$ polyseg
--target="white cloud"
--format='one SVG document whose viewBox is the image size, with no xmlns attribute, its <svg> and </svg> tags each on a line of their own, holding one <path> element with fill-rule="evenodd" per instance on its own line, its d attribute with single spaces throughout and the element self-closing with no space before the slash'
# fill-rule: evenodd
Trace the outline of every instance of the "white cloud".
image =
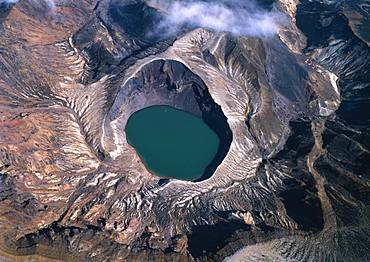
<svg viewBox="0 0 370 262">
<path fill-rule="evenodd" d="M 236 35 L 261 36 L 266 37 L 273 36 L 276 32 L 278 28 L 278 24 L 282 19 L 282 14 L 272 11 L 267 11 L 257 7 L 253 1 L 249 1 L 241 4 L 234 0 L 202 1 L 183 1 L 175 0 L 170 2 L 163 0 L 155 0 L 151 1 L 153 5 L 165 7 L 165 17 L 162 21 L 159 26 L 158 32 L 161 31 L 167 34 L 173 34 L 177 32 L 186 25 L 196 27 L 201 27 L 211 29 L 217 31 L 223 31 L 232 33 Z"/>
</svg>

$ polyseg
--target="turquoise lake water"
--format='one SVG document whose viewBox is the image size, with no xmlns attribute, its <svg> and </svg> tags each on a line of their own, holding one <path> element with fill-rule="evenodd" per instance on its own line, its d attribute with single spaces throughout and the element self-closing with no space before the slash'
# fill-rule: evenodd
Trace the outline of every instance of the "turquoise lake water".
<svg viewBox="0 0 370 262">
<path fill-rule="evenodd" d="M 214 158 L 217 152 L 220 141 L 216 133 L 206 125 L 202 119 L 184 111 L 167 106 L 153 106 L 138 111 L 131 115 L 128 121 L 125 129 L 128 143 L 134 147 L 148 169 L 153 173 L 159 176 L 166 177 L 170 177 L 185 180 L 193 180 L 201 177 L 205 170 Z"/>
</svg>

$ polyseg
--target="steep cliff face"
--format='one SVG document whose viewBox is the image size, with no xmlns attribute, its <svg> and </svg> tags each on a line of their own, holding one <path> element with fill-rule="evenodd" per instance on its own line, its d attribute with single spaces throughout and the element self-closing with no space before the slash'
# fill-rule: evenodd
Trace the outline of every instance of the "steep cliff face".
<svg viewBox="0 0 370 262">
<path fill-rule="evenodd" d="M 24 1 L 14 4 L 0 4 L 0 235 L 1 257 L 17 258 L 24 255 L 35 255 L 40 261 L 45 257 L 66 260 L 110 261 L 145 260 L 221 260 L 248 245 L 234 256 L 248 261 L 266 256 L 272 259 L 320 260 L 363 259 L 367 258 L 369 198 L 368 164 L 369 118 L 364 109 L 368 103 L 369 47 L 353 34 L 337 4 L 307 1 L 262 1 L 265 7 L 285 14 L 275 36 L 248 36 L 186 26 L 172 34 L 147 34 L 160 26 L 166 15 L 166 7 L 155 1 L 55 1 L 54 6 L 47 1 Z M 221 141 L 219 153 L 202 178 L 196 182 L 160 178 L 147 171 L 134 149 L 127 143 L 124 130 L 126 121 L 133 112 L 149 106 L 162 104 L 170 105 L 202 117 L 207 124 L 216 131 Z M 323 244 L 315 247 L 318 238 Z"/>
</svg>

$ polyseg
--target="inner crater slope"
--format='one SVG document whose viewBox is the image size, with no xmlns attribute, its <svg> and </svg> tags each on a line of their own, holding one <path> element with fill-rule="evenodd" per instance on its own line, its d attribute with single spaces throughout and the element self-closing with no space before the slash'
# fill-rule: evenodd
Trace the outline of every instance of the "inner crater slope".
<svg viewBox="0 0 370 262">
<path fill-rule="evenodd" d="M 128 120 L 132 114 L 145 108 L 161 105 L 169 106 L 192 114 L 202 119 L 217 135 L 219 142 L 217 152 L 211 163 L 207 167 L 205 171 L 198 179 L 202 180 L 210 177 L 227 154 L 232 140 L 232 133 L 230 128 L 220 106 L 215 103 L 206 86 L 202 80 L 188 69 L 182 63 L 172 60 L 155 60 L 142 67 L 129 78 L 125 81 L 115 97 L 114 102 L 108 114 L 108 118 L 111 123 L 107 124 L 105 134 L 112 134 L 114 138 L 112 145 L 112 157 L 126 156 L 125 151 L 130 150 L 130 146 L 127 142 L 126 134 L 124 130 Z M 136 161 L 137 157 L 132 156 L 132 161 Z"/>
</svg>

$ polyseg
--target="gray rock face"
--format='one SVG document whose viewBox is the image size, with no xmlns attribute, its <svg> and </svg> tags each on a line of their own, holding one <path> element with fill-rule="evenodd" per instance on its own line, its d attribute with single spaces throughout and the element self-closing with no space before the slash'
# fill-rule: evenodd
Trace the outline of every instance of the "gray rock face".
<svg viewBox="0 0 370 262">
<path fill-rule="evenodd" d="M 348 259 L 367 260 L 369 195 L 368 166 L 370 162 L 368 146 L 369 116 L 361 111 L 368 103 L 370 48 L 354 35 L 335 4 L 308 1 L 280 0 L 272 7 L 288 17 L 273 37 L 239 36 L 203 28 L 185 28 L 176 35 L 153 37 L 145 33 L 157 26 L 157 20 L 167 15 L 160 5 L 139 1 L 117 1 L 57 2 L 54 8 L 42 5 L 36 8 L 34 2 L 22 1 L 10 6 L 0 5 L 0 190 L 0 258 L 17 258 L 24 255 L 39 260 L 53 258 L 69 261 L 79 260 L 98 261 L 181 261 L 204 260 L 259 261 L 263 258 L 285 261 L 339 261 Z M 184 181 L 159 178 L 147 170 L 133 148 L 127 143 L 124 128 L 130 114 L 151 105 L 169 105 L 202 117 L 221 139 L 218 155 L 200 181 Z M 329 32 L 318 37 L 312 28 Z M 312 16 L 311 10 L 324 11 Z M 40 17 L 40 7 L 45 9 Z"/>
</svg>

